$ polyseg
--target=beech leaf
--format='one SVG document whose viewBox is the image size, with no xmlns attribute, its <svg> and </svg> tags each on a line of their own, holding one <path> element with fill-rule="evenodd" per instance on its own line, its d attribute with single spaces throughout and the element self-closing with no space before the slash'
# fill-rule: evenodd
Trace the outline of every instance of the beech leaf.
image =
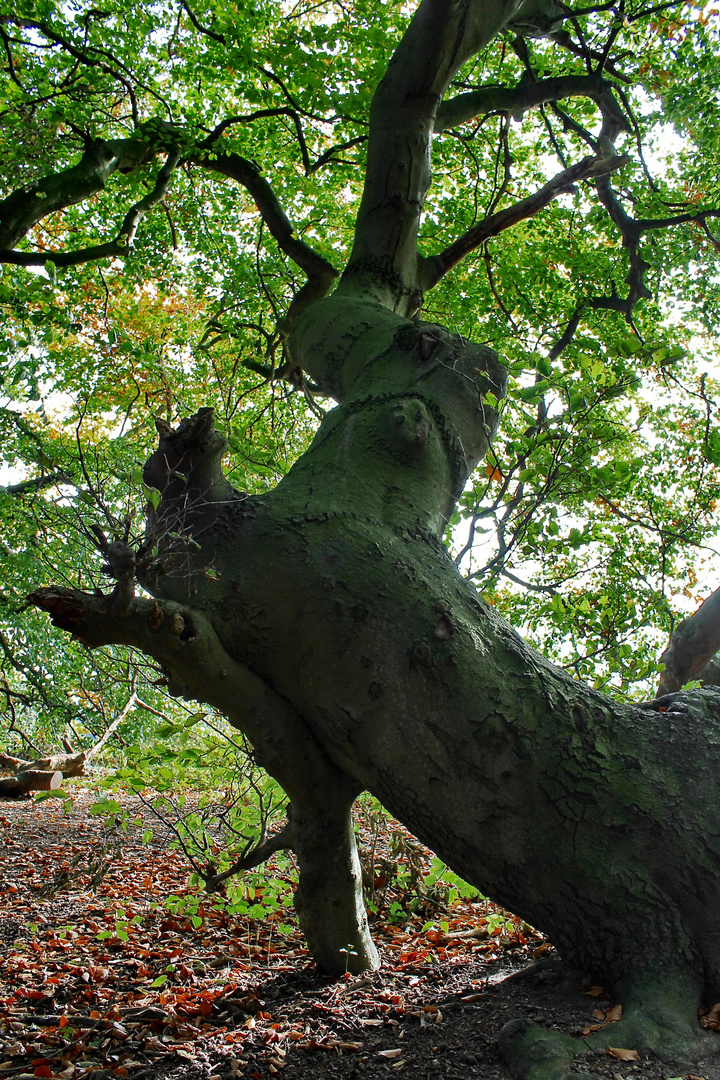
<svg viewBox="0 0 720 1080">
<path fill-rule="evenodd" d="M 621 1048 L 609 1047 L 607 1049 L 607 1054 L 614 1057 L 619 1060 L 628 1061 L 632 1061 L 640 1059 L 637 1050 Z"/>
</svg>

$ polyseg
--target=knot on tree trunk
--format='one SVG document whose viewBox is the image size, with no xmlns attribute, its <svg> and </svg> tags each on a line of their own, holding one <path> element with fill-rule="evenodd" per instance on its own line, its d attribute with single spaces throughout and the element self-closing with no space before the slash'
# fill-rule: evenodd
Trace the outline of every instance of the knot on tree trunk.
<svg viewBox="0 0 720 1080">
<path fill-rule="evenodd" d="M 453 476 L 453 499 L 459 498 L 469 476 L 488 450 L 490 441 L 498 426 L 498 414 L 494 406 L 505 394 L 507 375 L 496 352 L 434 324 L 418 322 L 401 327 L 395 334 L 394 342 L 398 350 L 414 363 L 415 386 L 436 404 L 442 419 L 442 429 L 449 455 Z"/>
<path fill-rule="evenodd" d="M 226 439 L 215 427 L 213 409 L 201 408 L 195 415 L 183 419 L 175 429 L 162 419 L 155 420 L 160 442 L 158 448 L 145 465 L 143 479 L 147 485 L 160 491 L 163 500 L 217 501 L 235 497 L 237 493 L 225 478 L 222 469 L 222 459 L 227 447 Z"/>
</svg>

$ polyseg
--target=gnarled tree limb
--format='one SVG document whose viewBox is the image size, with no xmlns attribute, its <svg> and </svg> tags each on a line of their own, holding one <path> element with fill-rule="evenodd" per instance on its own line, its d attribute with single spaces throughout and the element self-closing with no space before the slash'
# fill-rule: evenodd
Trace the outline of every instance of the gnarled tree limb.
<svg viewBox="0 0 720 1080">
<path fill-rule="evenodd" d="M 629 130 L 629 124 L 613 95 L 613 84 L 596 74 L 583 75 L 570 75 L 524 82 L 515 87 L 493 86 L 481 87 L 442 102 L 438 108 L 434 128 L 436 134 L 464 123 L 480 115 L 497 112 L 506 112 L 518 117 L 531 108 L 570 97 L 588 97 L 602 105 L 602 112 L 613 112 L 621 129 Z"/>
</svg>

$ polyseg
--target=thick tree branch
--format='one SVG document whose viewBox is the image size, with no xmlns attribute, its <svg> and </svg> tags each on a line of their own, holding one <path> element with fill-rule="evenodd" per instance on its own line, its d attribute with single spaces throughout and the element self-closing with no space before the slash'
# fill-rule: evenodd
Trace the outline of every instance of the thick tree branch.
<svg viewBox="0 0 720 1080">
<path fill-rule="evenodd" d="M 621 129 L 629 130 L 628 122 L 614 98 L 612 84 L 598 75 L 571 75 L 522 83 L 515 87 L 492 86 L 482 87 L 443 102 L 438 108 L 434 130 L 438 133 L 467 122 L 477 116 L 493 112 L 507 112 L 517 118 L 533 107 L 571 97 L 586 96 L 601 104 L 603 113 L 613 113 Z"/>
<path fill-rule="evenodd" d="M 637 301 L 642 298 L 649 298 L 651 294 L 644 282 L 644 275 L 649 266 L 640 255 L 639 242 L 643 232 L 639 222 L 631 218 L 624 210 L 620 204 L 610 182 L 608 175 L 597 178 L 596 187 L 600 200 L 605 207 L 611 219 L 621 233 L 623 246 L 629 253 L 630 266 L 626 280 L 629 287 L 628 300 L 629 314 Z"/>
<path fill-rule="evenodd" d="M 248 737 L 256 751 L 258 762 L 277 779 L 293 801 L 305 802 L 315 790 L 325 788 L 331 776 L 340 776 L 292 707 L 251 670 L 233 659 L 226 651 L 206 615 L 171 601 L 155 601 L 135 596 L 125 611 L 119 611 L 113 595 L 93 594 L 57 586 L 38 589 L 28 597 L 30 603 L 49 613 L 53 623 L 90 648 L 113 644 L 132 646 L 157 660 L 167 675 L 170 693 L 214 706 Z"/>
<path fill-rule="evenodd" d="M 256 164 L 232 152 L 223 153 L 215 151 L 211 140 L 206 140 L 199 149 L 188 157 L 189 161 L 211 171 L 217 172 L 234 180 L 243 186 L 253 198 L 269 230 L 281 250 L 307 274 L 309 280 L 296 296 L 284 321 L 283 329 L 287 330 L 295 314 L 303 307 L 314 300 L 324 297 L 329 291 L 338 275 L 333 265 L 298 236 L 272 188 Z"/>
<path fill-rule="evenodd" d="M 5 486 L 0 485 L 0 492 L 12 496 L 18 496 L 35 492 L 56 484 L 73 484 L 73 479 L 62 470 L 47 474 L 42 474 L 37 477 L 11 485 Z"/>
<path fill-rule="evenodd" d="M 605 176 L 626 164 L 628 159 L 620 156 L 603 157 L 589 156 L 560 173 L 535 193 L 480 222 L 460 237 L 440 254 L 424 259 L 421 281 L 425 290 L 430 289 L 440 281 L 442 277 L 468 254 L 492 237 L 521 221 L 536 214 L 560 195 L 572 191 L 578 182 Z"/>
<path fill-rule="evenodd" d="M 80 161 L 69 169 L 43 177 L 35 183 L 23 186 L 0 202 L 0 250 L 0 261 L 9 262 L 12 248 L 24 237 L 31 228 L 53 212 L 84 201 L 103 189 L 111 175 L 118 171 L 128 172 L 149 163 L 158 152 L 157 142 L 146 138 L 147 130 L 140 128 L 136 137 L 119 140 L 93 140 L 87 145 Z"/>
<path fill-rule="evenodd" d="M 251 195 L 279 248 L 308 275 L 308 281 L 295 298 L 283 324 L 287 328 L 297 312 L 308 303 L 327 294 L 337 276 L 335 268 L 298 236 L 271 186 L 254 163 L 231 152 L 216 152 L 217 130 L 183 159 L 177 147 L 182 142 L 183 130 L 163 122 L 153 121 L 139 127 L 137 137 L 124 140 L 95 141 L 88 145 L 78 165 L 17 190 L 0 203 L 0 263 L 28 266 L 44 265 L 48 261 L 59 267 L 76 265 L 103 258 L 127 255 L 140 223 L 149 210 L 164 199 L 172 174 L 184 162 L 227 176 L 243 186 Z M 103 189 L 116 171 L 129 172 L 149 163 L 160 152 L 167 152 L 167 159 L 158 174 L 154 188 L 128 211 L 114 240 L 69 252 L 29 252 L 15 250 L 15 246 L 32 227 L 57 210 L 82 202 Z M 306 167 L 311 168 L 305 151 Z"/>
<path fill-rule="evenodd" d="M 128 255 L 136 235 L 139 225 L 150 209 L 165 198 L 171 178 L 181 160 L 178 150 L 169 152 L 165 163 L 159 172 L 153 189 L 141 200 L 133 205 L 126 214 L 115 240 L 72 252 L 32 252 L 0 251 L 0 262 L 27 266 L 42 265 L 49 261 L 58 267 L 77 265 L 102 258 Z"/>
<path fill-rule="evenodd" d="M 720 588 L 709 596 L 694 614 L 681 622 L 675 629 L 660 660 L 665 666 L 658 685 L 657 697 L 680 690 L 686 683 L 701 678 L 704 669 L 720 649 Z"/>
<path fill-rule="evenodd" d="M 439 104 L 457 70 L 516 15 L 522 5 L 515 0 L 507 4 L 494 0 L 481 3 L 451 0 L 423 0 L 398 46 L 375 93 L 370 112 L 370 130 L 364 191 L 358 214 L 353 248 L 340 289 L 347 292 L 364 292 L 401 314 L 413 315 L 422 299 L 418 277 L 417 230 L 430 181 L 429 150 Z"/>
</svg>

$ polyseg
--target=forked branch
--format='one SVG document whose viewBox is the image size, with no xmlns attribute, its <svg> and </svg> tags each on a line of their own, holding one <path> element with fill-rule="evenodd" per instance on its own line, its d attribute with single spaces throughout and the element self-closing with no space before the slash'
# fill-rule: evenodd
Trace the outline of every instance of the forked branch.
<svg viewBox="0 0 720 1080">
<path fill-rule="evenodd" d="M 523 5 L 518 2 L 455 0 L 423 0 L 404 34 L 372 99 L 365 187 L 358 214 L 353 248 L 340 289 L 347 292 L 363 292 L 403 315 L 414 315 L 421 300 L 417 243 L 419 223 L 430 181 L 429 152 L 440 102 L 457 70 L 520 12 Z"/>
</svg>

